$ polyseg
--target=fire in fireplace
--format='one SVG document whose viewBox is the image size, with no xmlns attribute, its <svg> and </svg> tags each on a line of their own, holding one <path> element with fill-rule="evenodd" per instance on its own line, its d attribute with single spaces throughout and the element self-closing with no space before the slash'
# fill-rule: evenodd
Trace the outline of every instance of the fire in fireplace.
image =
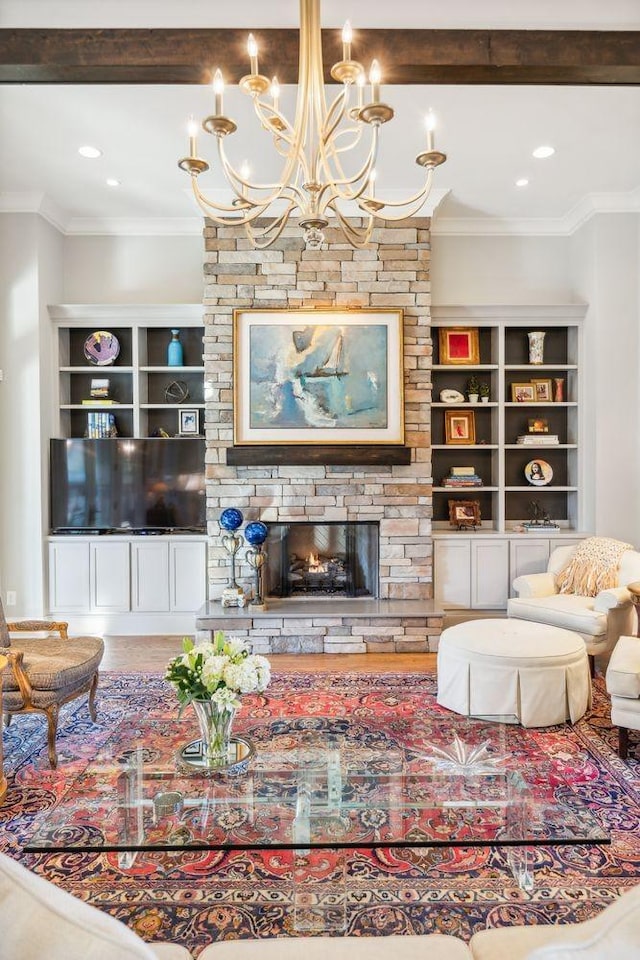
<svg viewBox="0 0 640 960">
<path fill-rule="evenodd" d="M 378 524 L 373 522 L 295 522 L 287 524 L 273 524 L 269 526 L 269 535 L 266 547 L 268 554 L 266 579 L 268 595 L 276 597 L 321 598 L 356 597 L 378 597 Z"/>
</svg>

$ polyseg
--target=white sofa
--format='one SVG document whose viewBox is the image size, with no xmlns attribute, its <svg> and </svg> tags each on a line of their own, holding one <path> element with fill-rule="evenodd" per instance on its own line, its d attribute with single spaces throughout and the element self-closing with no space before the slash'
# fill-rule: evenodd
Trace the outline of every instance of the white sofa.
<svg viewBox="0 0 640 960">
<path fill-rule="evenodd" d="M 615 648 L 606 671 L 606 682 L 607 690 L 611 697 L 611 716 L 612 724 L 618 727 L 619 741 L 619 754 L 622 759 L 626 759 L 628 754 L 629 730 L 640 731 L 640 638 L 633 636 L 621 636 Z"/>
<path fill-rule="evenodd" d="M 507 613 L 508 617 L 548 624 L 569 630 L 581 635 L 593 664 L 593 656 L 611 651 L 621 635 L 634 633 L 634 609 L 626 585 L 640 579 L 640 553 L 629 549 L 623 553 L 618 574 L 618 582 L 615 588 L 604 590 L 594 597 L 557 593 L 556 576 L 568 562 L 576 548 L 574 545 L 555 549 L 551 554 L 546 572 L 521 576 L 514 580 L 513 587 L 518 596 L 508 600 Z"/>
<path fill-rule="evenodd" d="M 421 936 L 288 938 L 213 942 L 199 954 L 198 960 L 311 960 L 426 960 L 640 960 L 640 886 L 637 886 L 591 920 L 575 925 L 515 927 L 483 931 L 474 935 L 468 945 L 458 938 L 436 934 Z M 191 954 L 183 947 L 168 943 L 147 944 L 121 922 L 78 900 L 0 853 L 0 960 L 190 960 Z"/>
</svg>

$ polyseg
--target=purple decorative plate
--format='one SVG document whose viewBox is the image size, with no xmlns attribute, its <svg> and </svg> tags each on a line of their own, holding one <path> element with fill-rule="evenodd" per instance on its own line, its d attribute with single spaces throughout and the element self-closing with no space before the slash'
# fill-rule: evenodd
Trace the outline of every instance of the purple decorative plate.
<svg viewBox="0 0 640 960">
<path fill-rule="evenodd" d="M 120 345 L 116 336 L 108 331 L 96 331 L 87 338 L 84 344 L 84 355 L 88 362 L 94 365 L 104 366 L 113 364 L 120 351 Z"/>
</svg>

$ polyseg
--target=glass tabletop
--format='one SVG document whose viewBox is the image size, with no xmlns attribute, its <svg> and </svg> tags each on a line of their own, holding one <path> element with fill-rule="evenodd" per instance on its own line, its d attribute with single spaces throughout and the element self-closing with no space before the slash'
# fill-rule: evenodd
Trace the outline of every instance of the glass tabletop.
<svg viewBox="0 0 640 960">
<path fill-rule="evenodd" d="M 243 763 L 208 776 L 188 762 L 195 725 L 186 719 L 158 724 L 151 719 L 122 724 L 53 809 L 42 814 L 25 849 L 32 852 L 181 850 L 343 849 L 389 847 L 532 846 L 546 844 L 609 844 L 609 836 L 571 786 L 562 766 L 539 752 L 525 729 L 508 724 L 456 718 L 438 728 L 438 737 L 428 741 L 413 737 L 410 718 L 392 732 L 365 729 L 350 719 L 308 718 L 250 719 L 238 734 Z"/>
</svg>

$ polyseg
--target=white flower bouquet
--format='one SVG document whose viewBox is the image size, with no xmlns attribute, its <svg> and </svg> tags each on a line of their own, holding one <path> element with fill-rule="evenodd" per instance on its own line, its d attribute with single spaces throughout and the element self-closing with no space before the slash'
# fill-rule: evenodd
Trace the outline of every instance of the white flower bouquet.
<svg viewBox="0 0 640 960">
<path fill-rule="evenodd" d="M 222 712 L 233 712 L 239 708 L 241 694 L 264 691 L 270 682 L 270 663 L 265 657 L 251 654 L 247 645 L 241 639 L 225 639 L 223 631 L 217 631 L 213 641 L 195 645 L 189 637 L 183 640 L 183 653 L 169 661 L 164 678 L 174 687 L 182 709 L 194 701 L 211 701 Z"/>
</svg>

